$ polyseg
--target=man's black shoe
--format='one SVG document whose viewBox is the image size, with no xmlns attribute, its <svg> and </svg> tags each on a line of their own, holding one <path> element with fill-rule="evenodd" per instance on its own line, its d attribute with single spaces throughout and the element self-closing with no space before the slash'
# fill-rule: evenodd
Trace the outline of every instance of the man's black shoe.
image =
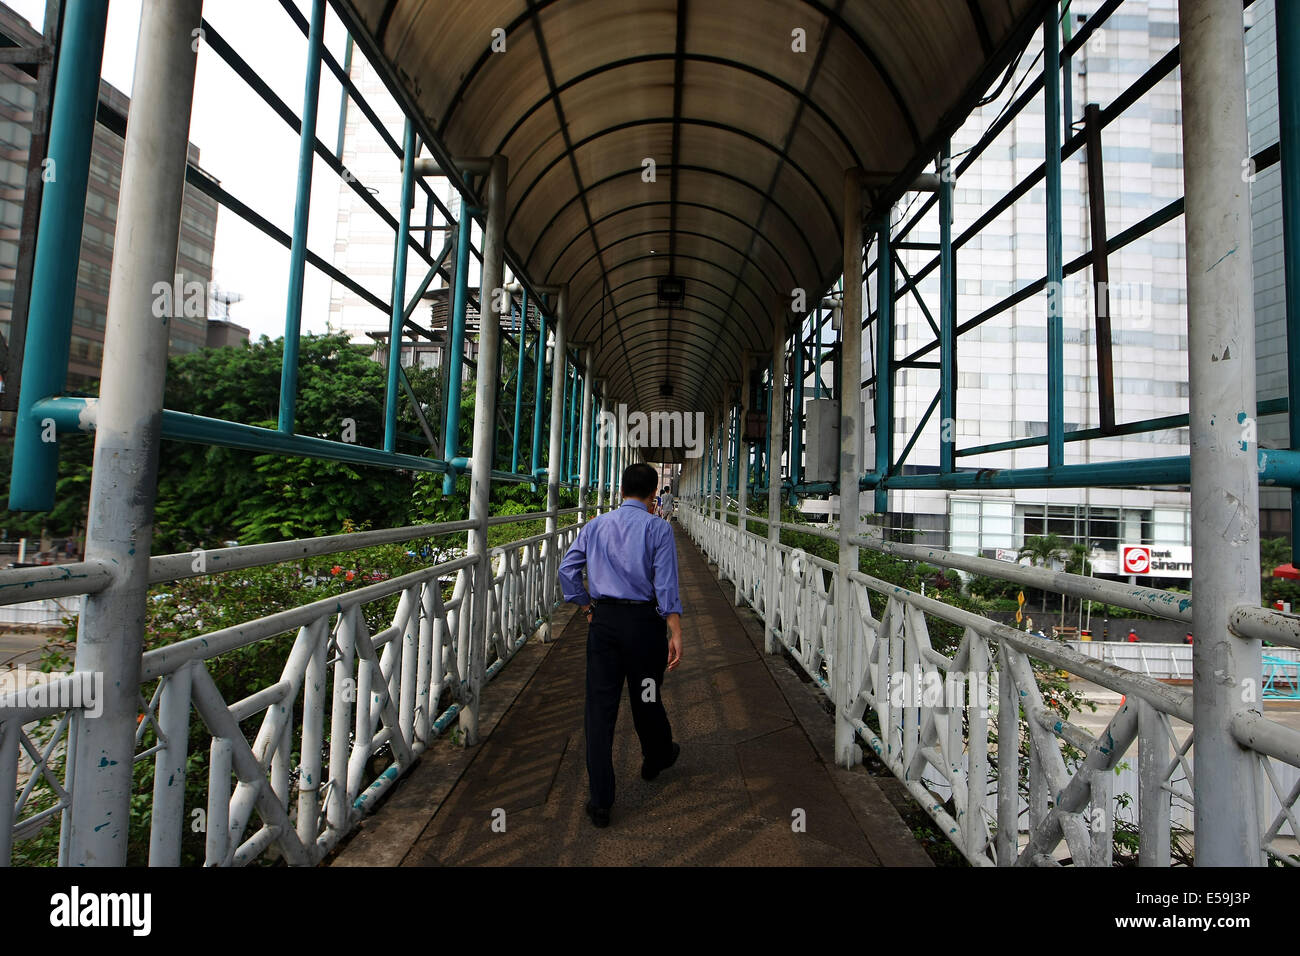
<svg viewBox="0 0 1300 956">
<path fill-rule="evenodd" d="M 604 828 L 609 826 L 610 822 L 610 810 L 607 808 L 600 808 L 595 806 L 589 799 L 585 805 L 585 810 L 595 826 L 598 828 Z"/>
<path fill-rule="evenodd" d="M 660 772 L 672 766 L 676 761 L 681 751 L 680 744 L 674 742 L 672 745 L 672 751 L 668 760 L 663 764 L 656 768 L 652 768 L 648 763 L 643 762 L 641 773 L 642 778 L 647 781 L 652 781 L 657 778 Z"/>
</svg>

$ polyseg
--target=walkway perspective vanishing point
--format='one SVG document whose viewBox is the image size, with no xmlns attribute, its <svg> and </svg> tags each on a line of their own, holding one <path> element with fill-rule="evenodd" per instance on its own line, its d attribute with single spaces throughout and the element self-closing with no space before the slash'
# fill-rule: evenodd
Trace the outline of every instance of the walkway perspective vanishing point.
<svg viewBox="0 0 1300 956">
<path fill-rule="evenodd" d="M 639 747 L 624 698 L 615 745 L 618 795 L 610 828 L 596 830 L 582 809 L 587 795 L 583 726 L 586 621 L 574 613 L 554 644 L 530 646 L 515 659 L 501 681 L 523 684 L 503 715 L 483 715 L 484 743 L 469 754 L 446 740 L 426 753 L 421 763 L 333 859 L 332 865 L 775 865 L 929 866 L 931 862 L 868 773 L 835 767 L 830 749 L 832 723 L 813 688 L 798 679 L 781 658 L 762 655 L 762 626 L 734 606 L 698 549 L 678 531 L 684 663 L 664 681 L 665 700 L 683 756 L 653 783 L 641 781 Z M 493 685 L 500 698 L 512 693 L 513 687 Z"/>
</svg>

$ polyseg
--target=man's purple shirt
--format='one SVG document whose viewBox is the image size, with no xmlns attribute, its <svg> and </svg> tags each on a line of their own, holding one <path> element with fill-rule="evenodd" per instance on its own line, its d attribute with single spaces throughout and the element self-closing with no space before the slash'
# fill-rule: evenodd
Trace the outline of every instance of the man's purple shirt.
<svg viewBox="0 0 1300 956">
<path fill-rule="evenodd" d="M 562 592 L 566 601 L 583 606 L 595 599 L 610 598 L 644 601 L 655 600 L 662 616 L 681 612 L 675 539 L 669 523 L 649 514 L 646 505 L 636 499 L 625 499 L 619 508 L 587 521 L 562 559 L 559 571 Z M 587 585 L 582 582 L 585 568 Z"/>
</svg>

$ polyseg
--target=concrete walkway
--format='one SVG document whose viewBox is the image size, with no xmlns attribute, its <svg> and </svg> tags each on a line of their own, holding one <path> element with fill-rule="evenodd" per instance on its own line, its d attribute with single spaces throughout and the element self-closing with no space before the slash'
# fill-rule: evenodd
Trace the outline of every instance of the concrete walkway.
<svg viewBox="0 0 1300 956">
<path fill-rule="evenodd" d="M 751 613 L 738 612 L 697 549 L 679 529 L 678 540 L 683 617 L 684 663 L 664 681 L 664 700 L 682 753 L 678 763 L 651 784 L 639 779 L 640 753 L 624 695 L 614 750 L 618 795 L 609 829 L 595 830 L 582 809 L 587 793 L 584 753 L 583 712 L 586 623 L 570 613 L 558 640 L 547 646 L 532 641 L 485 691 L 484 742 L 469 752 L 441 739 L 358 834 L 336 855 L 331 865 L 931 865 L 897 813 L 865 770 L 844 771 L 829 764 L 832 724 L 816 691 L 795 676 L 782 658 L 762 655 L 762 633 Z M 792 826 L 800 818 L 807 823 L 802 833 Z"/>
</svg>

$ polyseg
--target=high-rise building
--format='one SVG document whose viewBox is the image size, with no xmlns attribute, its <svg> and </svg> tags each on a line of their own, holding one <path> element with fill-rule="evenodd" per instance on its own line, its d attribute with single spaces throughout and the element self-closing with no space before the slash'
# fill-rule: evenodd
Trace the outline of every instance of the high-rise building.
<svg viewBox="0 0 1300 956">
<path fill-rule="evenodd" d="M 1116 573 L 1118 546 L 1139 543 L 1187 550 L 1190 545 L 1190 496 L 1186 489 L 1063 488 L 984 492 L 900 491 L 891 493 L 891 509 L 925 541 L 963 552 L 990 554 L 1018 549 L 1028 536 L 1057 533 L 1069 543 L 1101 546 L 1095 571 Z M 1122 423 L 1186 414 L 1188 399 L 1184 225 L 1179 216 L 1109 256 L 1116 422 Z M 956 440 L 960 448 L 1047 434 L 1046 296 L 1038 293 L 958 338 Z M 1180 88 L 1177 69 L 1132 104 L 1102 131 L 1107 232 L 1112 237 L 1175 201 L 1183 192 Z M 1077 132 L 1086 103 L 1108 106 L 1178 42 L 1178 0 L 1127 0 L 1068 63 L 1069 89 L 1061 94 Z M 957 319 L 960 324 L 1046 274 L 1046 196 L 1041 181 L 957 252 Z M 1261 399 L 1286 394 L 1285 340 L 1276 167 L 1260 173 L 1252 188 L 1255 225 L 1256 298 Z M 955 183 L 953 236 L 957 235 L 1045 160 L 1044 101 L 1041 93 Z M 1064 291 L 1065 431 L 1099 427 L 1091 268 L 1066 278 Z M 1271 0 L 1261 0 L 1247 15 L 1252 152 L 1278 140 Z M 1066 465 L 1189 454 L 1188 429 L 1175 429 L 1065 444 Z M 1091 248 L 1087 161 L 1082 148 L 1065 160 L 1062 171 L 1064 259 L 1067 263 Z M 904 448 L 938 388 L 938 369 L 900 369 L 895 384 L 894 448 Z M 1030 42 L 1005 93 L 975 112 L 952 140 L 954 163 L 985 132 L 1010 100 L 1041 68 L 1041 35 Z M 923 312 L 911 297 L 897 300 L 897 356 L 902 357 L 935 338 Z M 1026 468 L 1046 466 L 1046 448 L 1041 446 L 959 458 L 958 468 Z M 938 422 L 933 420 L 912 451 L 909 463 L 937 463 L 940 441 Z M 1284 495 L 1262 496 L 1267 533 L 1287 530 Z M 1261 419 L 1260 444 L 1286 444 L 1285 415 Z M 1075 0 L 1068 8 L 1074 30 L 1101 5 L 1097 0 Z M 909 239 L 918 243 L 937 242 L 937 217 L 933 215 Z M 936 253 L 902 249 L 902 261 L 910 274 Z M 938 298 L 937 269 L 920 287 L 934 314 Z M 874 373 L 867 357 L 863 378 Z"/>
<path fill-rule="evenodd" d="M 1251 186 L 1252 233 L 1256 335 L 1257 398 L 1261 401 L 1288 396 L 1287 365 L 1286 302 L 1283 249 L 1280 163 L 1256 171 Z M 1253 156 L 1279 143 L 1275 11 L 1275 0 L 1258 0 L 1247 11 L 1246 54 L 1248 135 Z M 1260 487 L 1261 538 L 1291 535 L 1290 489 Z M 1261 448 L 1289 448 L 1288 422 L 1286 414 L 1260 416 L 1257 437 Z"/>
<path fill-rule="evenodd" d="M 79 264 L 67 383 L 69 391 L 82 389 L 99 379 L 124 141 L 119 134 L 98 123 L 94 135 Z M 21 66 L 0 63 L 0 333 L 10 342 L 14 290 L 37 84 Z M 201 282 L 205 297 L 211 278 L 218 203 L 199 191 L 186 186 L 176 267 L 183 284 Z M 179 314 L 171 321 L 170 351 L 176 355 L 205 347 L 207 335 L 205 316 Z M 43 45 L 43 37 L 10 8 L 0 4 L 0 34 L 12 45 L 31 48 Z M 100 101 L 114 112 L 126 115 L 130 98 L 101 81 Z M 189 160 L 197 164 L 200 151 L 190 143 Z"/>
<path fill-rule="evenodd" d="M 395 210 L 400 206 L 401 162 L 390 144 L 402 142 L 404 117 L 402 111 L 367 58 L 355 52 L 348 59 L 349 74 L 356 88 L 382 123 L 386 137 L 379 132 L 360 108 L 348 101 L 341 116 L 336 147 L 346 169 L 385 209 Z M 339 197 L 333 265 L 385 302 L 391 298 L 394 261 L 394 231 L 345 178 L 339 181 Z M 387 336 L 391 317 L 359 294 L 336 281 L 331 288 L 329 327 L 347 333 L 354 342 L 369 342 L 372 334 Z M 446 238 L 445 224 L 418 190 L 416 207 L 412 212 L 412 225 L 432 225 L 432 246 L 436 255 Z M 459 212 L 459 195 L 439 176 L 425 181 L 455 216 Z M 407 296 L 414 295 L 425 272 L 424 263 L 412 256 L 408 266 Z M 435 277 L 430 289 L 445 301 L 447 284 L 441 277 Z M 429 319 L 429 313 L 423 309 L 413 318 L 423 326 Z M 471 285 L 476 284 L 477 264 L 471 261 Z"/>
</svg>

